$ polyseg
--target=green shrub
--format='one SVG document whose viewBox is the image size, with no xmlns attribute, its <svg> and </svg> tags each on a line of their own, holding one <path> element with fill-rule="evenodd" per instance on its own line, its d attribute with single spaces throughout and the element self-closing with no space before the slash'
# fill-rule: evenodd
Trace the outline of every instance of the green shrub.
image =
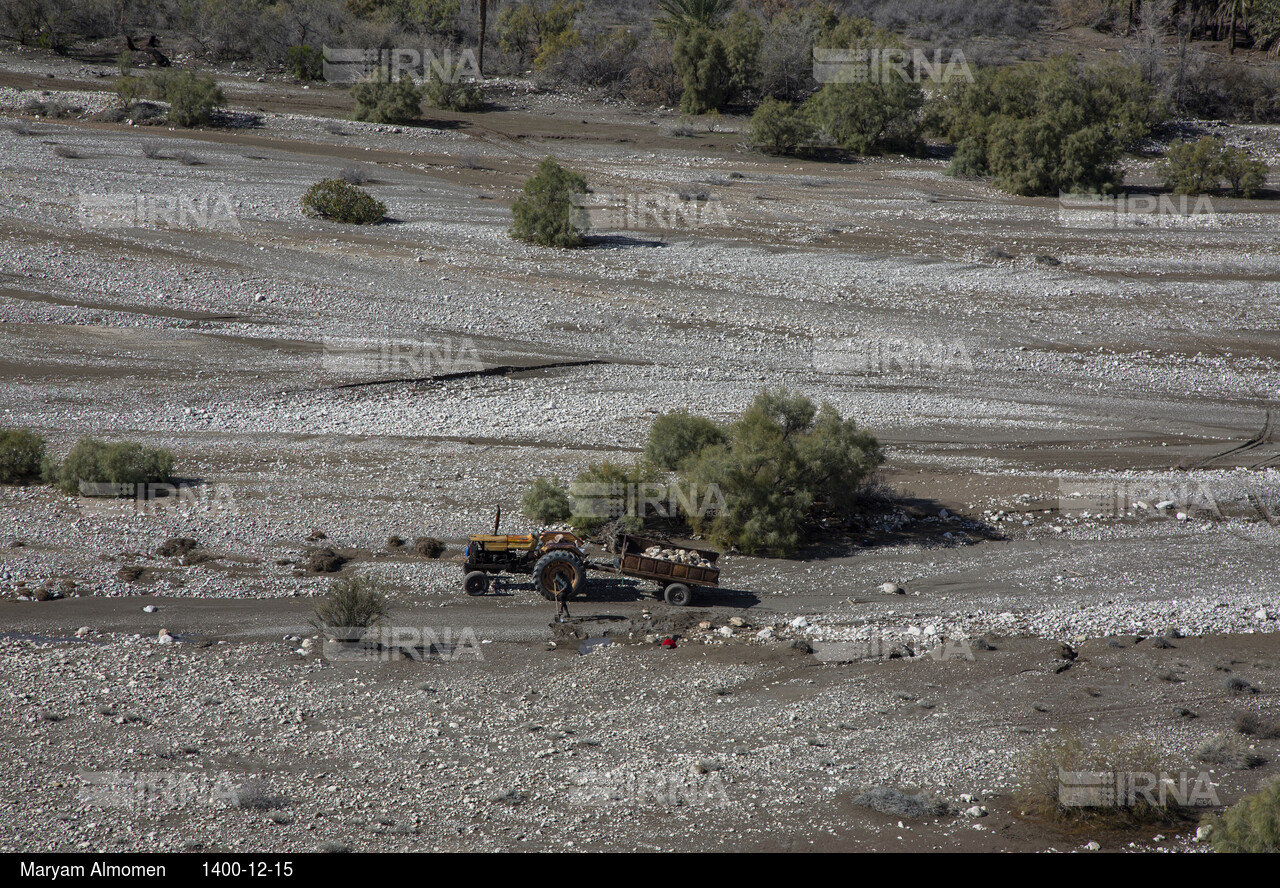
<svg viewBox="0 0 1280 888">
<path fill-rule="evenodd" d="M 506 52 L 517 54 L 522 64 L 532 58 L 534 69 L 541 70 L 553 61 L 557 55 L 579 43 L 582 35 L 574 28 L 575 20 L 586 6 L 581 0 L 554 0 L 545 6 L 531 3 L 514 4 L 503 9 L 498 18 L 498 45 Z"/>
<path fill-rule="evenodd" d="M 212 121 L 215 110 L 225 104 L 225 97 L 212 76 L 196 74 L 188 71 L 176 72 L 165 71 L 151 76 L 151 92 L 154 97 L 167 102 L 171 106 L 168 119 L 171 124 L 182 127 L 191 127 L 207 125 Z"/>
<path fill-rule="evenodd" d="M 1266 783 L 1257 792 L 1245 796 L 1237 804 L 1226 809 L 1221 817 L 1209 817 L 1205 822 L 1211 829 L 1209 840 L 1217 853 L 1280 853 L 1280 779 L 1273 779 Z"/>
<path fill-rule="evenodd" d="M 52 463 L 46 462 L 45 477 L 67 493 L 80 493 L 83 485 L 100 485 L 117 486 L 116 493 L 126 495 L 133 493 L 138 485 L 171 482 L 174 459 L 171 452 L 162 448 L 149 448 L 134 442 L 119 442 L 109 443 L 87 436 L 81 438 L 61 464 L 55 467 Z"/>
<path fill-rule="evenodd" d="M 420 118 L 423 90 L 408 76 L 397 79 L 384 79 L 380 69 L 375 76 L 355 84 L 351 90 L 356 103 L 355 120 L 389 124 L 407 123 Z"/>
<path fill-rule="evenodd" d="M 512 237 L 541 245 L 566 248 L 582 246 L 585 242 L 583 234 L 582 213 L 574 203 L 575 196 L 585 195 L 588 189 L 585 176 L 562 168 L 551 156 L 540 163 L 535 175 L 524 184 L 524 194 L 514 202 L 512 209 L 514 222 L 510 232 Z"/>
<path fill-rule="evenodd" d="M 1157 164 L 1157 172 L 1163 177 L 1166 187 L 1179 194 L 1197 195 L 1216 190 L 1225 178 L 1232 194 L 1241 197 L 1253 197 L 1265 181 L 1268 171 L 1266 163 L 1252 157 L 1247 150 L 1226 145 L 1222 139 L 1206 135 L 1193 144 L 1178 139 L 1171 144 L 1165 156 Z"/>
<path fill-rule="evenodd" d="M 125 73 L 115 81 L 115 90 L 122 108 L 128 110 L 137 99 L 143 94 L 144 86 L 141 79 Z"/>
<path fill-rule="evenodd" d="M 310 187 L 301 200 L 303 212 L 308 215 L 328 220 L 353 224 L 376 224 L 386 215 L 386 206 L 361 189 L 349 184 L 341 179 L 332 178 L 323 180 Z"/>
<path fill-rule="evenodd" d="M 673 64 L 682 81 L 681 111 L 691 114 L 702 114 L 723 109 L 730 99 L 732 72 L 726 47 L 720 35 L 706 28 L 695 28 L 680 36 L 676 41 L 673 53 Z"/>
<path fill-rule="evenodd" d="M 1151 125 L 1163 118 L 1163 108 L 1137 69 L 1115 63 L 1086 68 L 1065 55 L 1048 61 L 978 71 L 973 83 L 960 82 L 938 106 L 932 123 L 957 147 L 951 170 L 956 175 L 993 176 L 997 187 L 1019 195 L 1055 195 L 1064 192 L 1108 191 L 1122 178 L 1116 164 L 1125 149 L 1147 134 Z"/>
<path fill-rule="evenodd" d="M 629 466 L 607 461 L 586 467 L 576 478 L 569 490 L 572 506 L 569 523 L 576 532 L 585 535 L 594 535 L 607 525 L 614 524 L 631 531 L 638 530 L 649 515 L 649 507 L 645 507 L 642 514 L 641 505 L 645 485 L 656 485 L 659 475 L 656 466 L 640 461 Z"/>
<path fill-rule="evenodd" d="M 887 66 L 858 82 L 832 82 L 826 84 L 805 103 L 810 117 L 831 140 L 847 150 L 864 155 L 888 150 L 911 152 L 919 151 L 923 122 L 921 112 L 925 96 L 910 64 L 904 66 L 901 74 Z M 814 45 L 818 48 L 848 50 L 866 53 L 869 60 L 888 50 L 905 53 L 905 46 L 894 34 L 875 28 L 867 19 L 845 18 L 823 32 Z"/>
<path fill-rule="evenodd" d="M 317 81 L 323 79 L 323 53 L 311 46 L 303 44 L 289 47 L 286 53 L 285 68 L 297 79 L 303 81 Z"/>
<path fill-rule="evenodd" d="M 527 516 L 542 525 L 558 524 L 568 520 L 572 512 L 572 506 L 567 491 L 561 486 L 543 477 L 538 477 L 521 498 L 521 510 Z"/>
<path fill-rule="evenodd" d="M 861 485 L 884 459 L 875 438 L 838 414 L 828 403 L 818 407 L 805 396 L 779 390 L 761 392 L 740 419 L 729 427 L 724 441 L 706 446 L 694 456 L 680 461 L 679 477 L 687 489 L 706 499 L 709 492 L 715 490 L 723 507 L 712 513 L 690 516 L 693 528 L 719 544 L 753 554 L 787 556 L 803 543 L 808 526 L 819 513 L 846 515 L 852 514 Z"/>
<path fill-rule="evenodd" d="M 921 143 L 922 122 L 920 112 L 924 102 L 924 94 L 918 83 L 891 76 L 879 82 L 857 83 L 828 83 L 806 103 L 812 117 L 830 138 L 846 150 L 863 155 L 892 150 L 907 153 L 918 151 Z"/>
<path fill-rule="evenodd" d="M 348 640 L 359 637 L 359 632 L 341 632 L 341 630 L 360 630 L 379 624 L 389 613 L 387 596 L 378 583 L 366 577 L 354 577 L 347 580 L 333 582 L 326 596 L 317 603 L 313 623 L 318 628 L 328 631 L 337 630 Z"/>
<path fill-rule="evenodd" d="M 1216 189 L 1220 177 L 1222 141 L 1208 135 L 1193 144 L 1180 140 L 1174 141 L 1156 167 L 1158 173 L 1164 178 L 1166 186 L 1178 194 L 1197 195 Z"/>
<path fill-rule="evenodd" d="M 792 155 L 812 140 L 815 134 L 815 129 L 806 109 L 767 96 L 753 113 L 748 130 L 748 139 L 753 146 L 768 153 L 784 155 Z"/>
<path fill-rule="evenodd" d="M 451 111 L 467 113 L 483 110 L 485 103 L 484 87 L 479 82 L 460 80 L 452 76 L 442 77 L 439 71 L 431 68 L 424 86 L 425 100 L 434 107 Z"/>
<path fill-rule="evenodd" d="M 1246 149 L 1229 146 L 1223 149 L 1221 174 L 1235 197 L 1252 198 L 1263 185 L 1269 172 L 1269 168 L 1266 163 L 1253 157 Z"/>
<path fill-rule="evenodd" d="M 700 452 L 705 448 L 725 442 L 725 432 L 709 418 L 692 415 L 685 410 L 663 414 L 654 423 L 650 430 L 644 453 L 646 459 L 667 470 L 676 470 L 685 459 Z"/>
<path fill-rule="evenodd" d="M 0 429 L 0 484 L 20 484 L 39 479 L 45 457 L 45 443 L 43 438 L 28 428 Z"/>
</svg>

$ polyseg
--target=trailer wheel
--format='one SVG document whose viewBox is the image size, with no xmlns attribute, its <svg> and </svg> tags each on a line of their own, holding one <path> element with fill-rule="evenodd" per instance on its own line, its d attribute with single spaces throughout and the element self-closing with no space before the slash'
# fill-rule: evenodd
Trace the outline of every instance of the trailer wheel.
<svg viewBox="0 0 1280 888">
<path fill-rule="evenodd" d="M 689 605 L 692 601 L 692 591 L 688 586 L 678 583 L 674 583 L 667 586 L 664 593 L 665 601 L 670 605 L 683 607 Z"/>
<path fill-rule="evenodd" d="M 533 570 L 533 579 L 535 587 L 542 596 L 548 600 L 555 601 L 558 593 L 567 598 L 580 594 L 584 590 L 586 582 L 586 570 L 581 560 L 571 552 L 563 551 L 553 551 L 543 556 L 536 563 Z"/>
<path fill-rule="evenodd" d="M 488 590 L 490 581 L 488 575 L 482 571 L 474 571 L 467 573 L 464 579 L 464 589 L 467 595 L 476 596 L 485 594 Z"/>
</svg>

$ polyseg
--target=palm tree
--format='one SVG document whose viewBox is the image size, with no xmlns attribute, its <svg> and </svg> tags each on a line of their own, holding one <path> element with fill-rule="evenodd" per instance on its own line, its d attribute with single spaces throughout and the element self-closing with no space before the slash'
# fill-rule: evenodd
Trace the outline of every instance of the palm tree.
<svg viewBox="0 0 1280 888">
<path fill-rule="evenodd" d="M 678 36 L 701 27 L 709 27 L 726 14 L 735 4 L 735 0 L 658 0 L 659 16 L 654 22 L 658 30 L 667 36 Z"/>
<path fill-rule="evenodd" d="M 478 28 L 477 69 L 481 77 L 483 77 L 484 57 L 484 52 L 487 24 L 487 15 L 489 0 L 477 0 L 478 8 Z"/>
<path fill-rule="evenodd" d="M 1221 15 L 1225 18 L 1229 16 L 1230 23 L 1228 40 L 1229 54 L 1234 54 L 1236 44 L 1237 24 L 1242 21 L 1247 22 L 1251 4 L 1250 0 L 1224 0 L 1220 7 Z"/>
</svg>

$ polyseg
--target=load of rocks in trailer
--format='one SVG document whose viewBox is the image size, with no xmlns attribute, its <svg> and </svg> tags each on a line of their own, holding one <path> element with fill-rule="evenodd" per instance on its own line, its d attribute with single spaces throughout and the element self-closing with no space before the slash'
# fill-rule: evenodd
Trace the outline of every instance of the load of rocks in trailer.
<svg viewBox="0 0 1280 888">
<path fill-rule="evenodd" d="M 703 557 L 695 551 L 682 549 L 666 548 L 659 546 L 651 546 L 642 553 L 647 557 L 698 567 L 713 567 L 712 563 Z"/>
</svg>

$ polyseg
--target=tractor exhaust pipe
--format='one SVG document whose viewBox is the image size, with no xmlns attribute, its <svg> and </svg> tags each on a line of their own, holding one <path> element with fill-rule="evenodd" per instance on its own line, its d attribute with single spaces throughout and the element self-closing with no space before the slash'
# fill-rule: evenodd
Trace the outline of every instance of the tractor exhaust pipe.
<svg viewBox="0 0 1280 888">
<path fill-rule="evenodd" d="M 493 534 L 494 536 L 498 535 L 498 532 L 501 515 L 501 508 L 499 505 L 496 509 L 495 517 L 493 527 Z"/>
</svg>

